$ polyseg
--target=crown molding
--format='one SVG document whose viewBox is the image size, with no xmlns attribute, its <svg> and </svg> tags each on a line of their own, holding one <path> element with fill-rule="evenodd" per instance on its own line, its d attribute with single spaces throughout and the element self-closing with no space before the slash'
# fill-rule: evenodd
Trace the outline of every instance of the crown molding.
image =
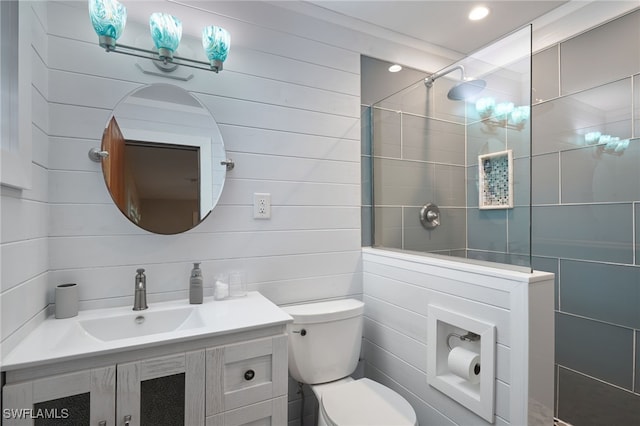
<svg viewBox="0 0 640 426">
<path fill-rule="evenodd" d="M 603 0 L 573 0 L 538 18 L 533 21 L 533 52 L 537 52 L 578 35 L 612 20 L 633 10 L 640 8 L 640 0 L 613 1 Z"/>
<path fill-rule="evenodd" d="M 276 6 L 298 13 L 312 17 L 379 39 L 387 41 L 403 46 L 453 61 L 460 59 L 463 56 L 458 52 L 382 27 L 362 20 L 339 13 L 308 1 L 292 0 L 294 1 L 267 1 Z"/>
</svg>

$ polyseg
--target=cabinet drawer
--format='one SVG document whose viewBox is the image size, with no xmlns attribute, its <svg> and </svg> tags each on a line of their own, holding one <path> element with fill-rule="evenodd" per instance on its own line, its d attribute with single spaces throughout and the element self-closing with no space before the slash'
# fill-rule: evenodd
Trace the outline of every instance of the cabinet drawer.
<svg viewBox="0 0 640 426">
<path fill-rule="evenodd" d="M 246 342 L 208 349 L 206 355 L 206 415 L 209 416 L 287 394 L 287 371 L 288 365 L 287 336 L 279 336 L 272 338 L 258 339 Z"/>
<path fill-rule="evenodd" d="M 206 426 L 239 426 L 243 425 L 260 426 L 274 426 L 285 425 L 287 422 L 287 395 L 226 412 L 206 418 Z"/>
</svg>

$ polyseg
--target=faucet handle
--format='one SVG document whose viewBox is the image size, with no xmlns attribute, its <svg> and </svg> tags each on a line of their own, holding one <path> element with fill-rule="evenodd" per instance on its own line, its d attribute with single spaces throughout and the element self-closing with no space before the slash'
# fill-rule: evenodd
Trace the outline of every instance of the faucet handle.
<svg viewBox="0 0 640 426">
<path fill-rule="evenodd" d="M 137 269 L 137 274 L 135 278 L 136 286 L 142 286 L 142 288 L 146 287 L 146 277 L 144 273 L 145 269 L 141 268 Z"/>
</svg>

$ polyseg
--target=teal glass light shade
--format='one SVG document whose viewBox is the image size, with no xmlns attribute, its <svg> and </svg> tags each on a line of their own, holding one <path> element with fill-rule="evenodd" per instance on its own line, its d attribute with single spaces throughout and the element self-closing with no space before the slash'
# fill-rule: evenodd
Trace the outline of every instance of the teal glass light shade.
<svg viewBox="0 0 640 426">
<path fill-rule="evenodd" d="M 509 117 L 509 122 L 517 126 L 520 126 L 530 118 L 530 111 L 529 106 L 520 106 L 514 108 Z"/>
<path fill-rule="evenodd" d="M 584 136 L 586 144 L 591 145 L 597 144 L 602 136 L 601 132 L 595 131 L 594 132 L 590 132 L 586 134 Z"/>
<path fill-rule="evenodd" d="M 126 9 L 122 4 L 115 0 L 88 0 L 89 13 L 92 24 L 95 31 L 99 37 L 99 42 L 100 46 L 108 50 L 114 50 L 116 41 L 120 36 L 125 27 L 127 15 Z"/>
<path fill-rule="evenodd" d="M 629 139 L 625 139 L 620 141 L 614 151 L 616 153 L 620 154 L 622 153 L 628 148 L 630 141 Z"/>
<path fill-rule="evenodd" d="M 230 35 L 228 31 L 220 27 L 214 26 L 209 26 L 202 29 L 202 41 L 205 52 L 211 64 L 211 67 L 218 70 L 222 70 L 222 64 L 227 58 L 230 46 Z"/>
<path fill-rule="evenodd" d="M 475 106 L 477 112 L 481 118 L 486 118 L 490 117 L 493 113 L 495 108 L 495 99 L 490 97 L 484 97 L 477 100 Z"/>
<path fill-rule="evenodd" d="M 161 59 L 171 59 L 173 56 L 173 52 L 177 49 L 181 39 L 182 33 L 182 24 L 179 19 L 169 14 L 159 13 L 153 13 L 150 17 L 150 28 L 151 36 L 158 51 L 158 54 Z"/>
<path fill-rule="evenodd" d="M 514 104 L 511 102 L 504 102 L 502 103 L 498 103 L 495 107 L 495 118 L 500 121 L 506 121 L 514 110 Z"/>
</svg>

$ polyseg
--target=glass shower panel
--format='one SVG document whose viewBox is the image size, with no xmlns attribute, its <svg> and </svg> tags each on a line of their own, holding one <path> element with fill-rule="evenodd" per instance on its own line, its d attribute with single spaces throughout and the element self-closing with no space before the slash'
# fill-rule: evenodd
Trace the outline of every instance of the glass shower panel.
<svg viewBox="0 0 640 426">
<path fill-rule="evenodd" d="M 370 112 L 372 144 L 373 218 L 373 246 L 495 262 L 531 269 L 530 205 L 531 157 L 530 107 L 531 103 L 531 27 L 526 27 L 480 50 L 434 74 L 435 80 L 430 84 L 423 79 L 373 105 Z M 427 205 L 438 206 L 438 214 L 434 222 L 425 223 Z M 434 223 L 439 223 L 434 229 L 427 228 Z"/>
</svg>

